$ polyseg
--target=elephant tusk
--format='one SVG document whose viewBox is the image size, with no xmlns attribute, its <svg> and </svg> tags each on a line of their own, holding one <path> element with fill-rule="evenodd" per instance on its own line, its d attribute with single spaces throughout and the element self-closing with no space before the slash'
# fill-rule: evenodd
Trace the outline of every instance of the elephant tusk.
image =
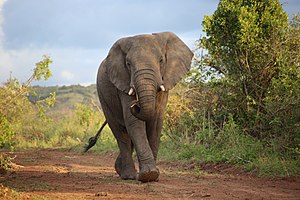
<svg viewBox="0 0 300 200">
<path fill-rule="evenodd" d="M 165 85 L 160 85 L 160 87 L 161 91 L 165 92 L 166 90 L 164 86 Z"/>
<path fill-rule="evenodd" d="M 129 97 L 130 96 L 134 94 L 134 89 L 132 88 L 131 87 L 128 93 Z"/>
</svg>

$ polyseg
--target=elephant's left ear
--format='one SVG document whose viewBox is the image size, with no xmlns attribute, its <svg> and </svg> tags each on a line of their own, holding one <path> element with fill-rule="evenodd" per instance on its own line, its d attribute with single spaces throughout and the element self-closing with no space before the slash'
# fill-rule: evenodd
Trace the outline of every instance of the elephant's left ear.
<svg viewBox="0 0 300 200">
<path fill-rule="evenodd" d="M 191 62 L 193 55 L 192 51 L 189 48 L 180 38 L 173 33 L 169 32 L 165 32 L 161 33 L 153 34 L 159 37 L 162 44 L 165 49 L 166 55 L 166 60 L 165 71 L 163 77 L 164 87 L 165 85 L 166 90 L 169 90 L 173 88 L 187 73 L 190 70 L 191 66 Z"/>
</svg>

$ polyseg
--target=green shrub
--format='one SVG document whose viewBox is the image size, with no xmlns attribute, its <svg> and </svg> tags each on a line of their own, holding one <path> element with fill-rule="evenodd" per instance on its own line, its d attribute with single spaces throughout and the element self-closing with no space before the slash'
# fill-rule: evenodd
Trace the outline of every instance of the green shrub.
<svg viewBox="0 0 300 200">
<path fill-rule="evenodd" d="M 47 80 L 51 76 L 51 72 L 48 65 L 52 62 L 50 58 L 46 56 L 43 56 L 42 60 L 38 62 L 33 70 L 34 71 L 30 78 L 25 82 L 21 83 L 16 79 L 11 78 L 0 87 L 0 133 L 1 131 L 0 140 L 0 148 L 5 148 L 13 151 L 15 143 L 15 136 L 20 133 L 21 127 L 26 126 L 26 123 L 24 123 L 24 119 L 31 118 L 33 123 L 37 122 L 37 117 L 46 120 L 45 115 L 45 110 L 52 106 L 55 98 L 55 93 L 50 97 L 40 101 L 35 102 L 34 104 L 29 101 L 28 96 L 31 90 L 31 83 L 35 80 L 40 80 L 42 79 Z M 6 169 L 9 164 L 10 166 L 10 159 L 8 154 L 8 156 L 1 153 L 0 160 L 1 165 L 0 169 Z M 36 117 L 32 117 L 33 114 Z"/>
<path fill-rule="evenodd" d="M 258 158 L 256 163 L 255 164 L 255 168 L 259 168 L 259 173 L 260 175 L 269 176 L 275 176 L 273 175 L 280 176 L 289 176 L 293 175 L 298 174 L 300 173 L 300 163 L 299 159 L 297 159 L 285 158 L 279 155 L 275 155 L 277 154 L 273 152 L 266 155 L 263 155 Z"/>
<path fill-rule="evenodd" d="M 10 124 L 6 118 L 0 113 L 0 133 L 1 131 L 0 140 L 0 148 L 7 148 L 11 150 L 13 150 L 13 145 L 14 131 L 12 129 Z"/>
<path fill-rule="evenodd" d="M 6 171 L 12 168 L 12 164 L 10 155 L 5 153 L 1 153 L 0 156 L 0 174 L 2 174 L 6 173 Z"/>
<path fill-rule="evenodd" d="M 168 106 L 167 115 L 171 118 L 166 120 L 169 127 L 164 126 L 164 131 L 162 137 L 162 142 L 159 154 L 159 159 L 182 160 L 199 160 L 203 162 L 225 162 L 231 164 L 235 164 L 243 166 L 248 171 L 256 170 L 260 175 L 287 176 L 294 175 L 299 173 L 299 155 L 298 148 L 293 148 L 281 149 L 287 140 L 279 138 L 267 138 L 264 140 L 259 139 L 250 135 L 245 131 L 243 131 L 241 127 L 234 119 L 233 115 L 226 116 L 222 126 L 216 125 L 214 121 L 205 115 L 200 116 L 196 113 L 186 114 L 184 113 L 193 111 L 184 108 L 186 106 L 178 106 L 178 103 L 172 101 L 177 98 L 172 98 L 171 105 Z M 199 101 L 197 101 L 197 106 L 204 105 Z M 192 132 L 183 133 L 182 130 L 187 130 Z M 177 103 L 177 107 L 172 105 Z M 181 107 L 185 109 L 180 110 Z M 187 103 L 183 101 L 181 103 Z M 177 152 L 175 155 L 173 152 Z M 174 121 L 169 121 L 171 119 Z"/>
</svg>

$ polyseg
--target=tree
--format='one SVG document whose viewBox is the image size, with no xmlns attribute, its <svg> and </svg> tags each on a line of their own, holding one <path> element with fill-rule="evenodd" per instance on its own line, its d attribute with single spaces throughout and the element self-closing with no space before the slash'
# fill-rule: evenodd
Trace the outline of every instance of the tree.
<svg viewBox="0 0 300 200">
<path fill-rule="evenodd" d="M 294 122 L 300 115 L 292 111 L 299 108 L 299 78 L 300 74 L 299 69 L 300 58 L 299 29 L 299 18 L 295 17 L 291 24 L 288 23 L 288 16 L 283 10 L 279 0 L 221 0 L 216 11 L 210 16 L 206 16 L 202 23 L 207 36 L 200 39 L 200 46 L 208 50 L 208 54 L 204 58 L 199 64 L 201 69 L 207 66 L 222 75 L 220 79 L 215 80 L 210 83 L 215 91 L 220 97 L 219 112 L 225 114 L 231 113 L 242 128 L 252 135 L 260 138 L 274 134 L 275 128 L 274 124 L 282 130 L 287 127 L 281 121 L 284 116 L 289 122 Z M 289 135 L 295 135 L 299 123 L 289 128 Z M 290 114 L 288 116 L 279 114 L 284 110 Z"/>
</svg>

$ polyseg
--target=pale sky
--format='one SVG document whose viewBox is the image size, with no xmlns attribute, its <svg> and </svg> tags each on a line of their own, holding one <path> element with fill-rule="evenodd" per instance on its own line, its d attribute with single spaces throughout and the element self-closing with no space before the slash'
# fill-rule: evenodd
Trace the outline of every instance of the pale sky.
<svg viewBox="0 0 300 200">
<path fill-rule="evenodd" d="M 96 75 L 99 64 L 106 55 L 114 42 L 119 38 L 133 35 L 165 31 L 175 32 L 192 50 L 196 40 L 203 34 L 201 24 L 204 16 L 213 14 L 217 7 L 219 0 L 154 0 L 150 1 L 134 0 L 39 0 L 0 0 L 0 84 L 8 79 L 11 71 L 12 76 L 24 81 L 29 77 L 35 64 L 45 54 L 49 55 L 54 62 L 50 66 L 53 76 L 46 82 L 40 82 L 39 85 L 61 85 L 80 84 L 85 85 L 95 83 Z M 291 15 L 300 11 L 300 0 L 280 0 L 284 5 L 284 10 Z"/>
</svg>

